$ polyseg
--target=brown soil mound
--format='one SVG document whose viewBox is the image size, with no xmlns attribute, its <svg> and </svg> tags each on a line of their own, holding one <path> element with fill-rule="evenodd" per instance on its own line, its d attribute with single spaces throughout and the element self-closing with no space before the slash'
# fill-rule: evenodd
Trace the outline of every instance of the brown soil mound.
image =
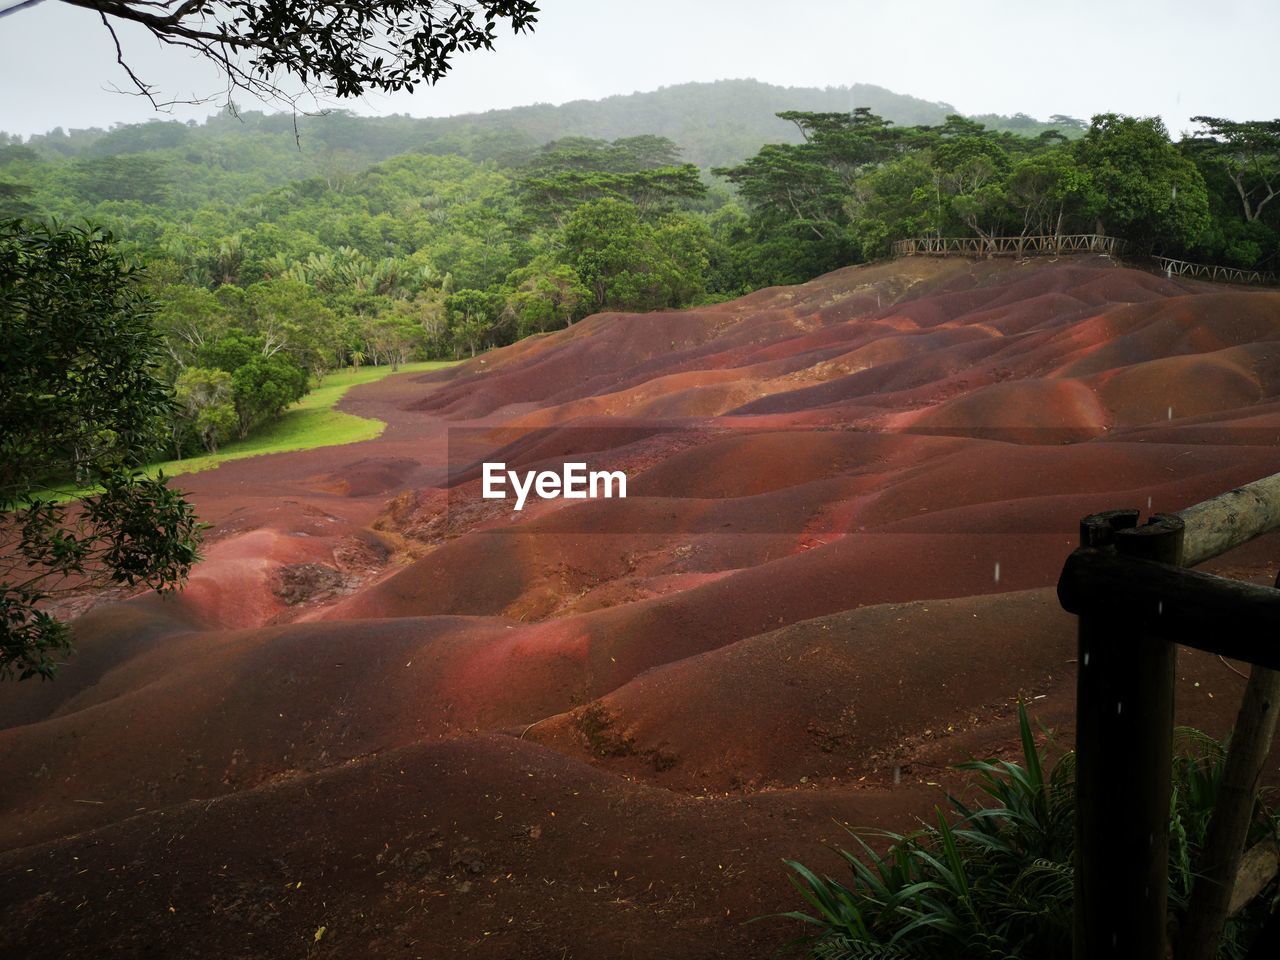
<svg viewBox="0 0 1280 960">
<path fill-rule="evenodd" d="M 449 743 L 413 746 L 305 777 L 243 791 L 221 801 L 194 801 L 132 817 L 86 835 L 0 854 L 0 956 L 88 960 L 102 957 L 199 956 L 275 959 L 294 955 L 379 958 L 495 957 L 626 957 L 655 950 L 667 958 L 730 957 L 773 952 L 794 937 L 785 924 L 744 922 L 791 906 L 780 858 L 797 855 L 834 871 L 837 861 L 823 845 L 842 833 L 834 819 L 874 829 L 895 822 L 908 809 L 927 815 L 935 790 L 918 784 L 888 792 L 850 789 L 740 798 L 687 797 L 626 782 L 529 743 L 493 736 Z"/>
</svg>

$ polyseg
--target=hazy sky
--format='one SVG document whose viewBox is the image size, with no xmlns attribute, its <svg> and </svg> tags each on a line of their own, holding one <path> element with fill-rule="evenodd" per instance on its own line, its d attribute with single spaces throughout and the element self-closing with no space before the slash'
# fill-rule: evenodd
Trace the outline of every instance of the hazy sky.
<svg viewBox="0 0 1280 960">
<path fill-rule="evenodd" d="M 380 96 L 339 104 L 361 113 L 431 116 L 634 92 L 687 81 L 750 77 L 782 85 L 811 86 L 875 83 L 900 93 L 949 102 L 965 113 L 1064 113 L 1085 118 L 1101 110 L 1163 116 L 1174 134 L 1187 127 L 1189 116 L 1205 113 L 1240 119 L 1280 117 L 1280 59 L 1274 52 L 1280 33 L 1280 3 L 1275 0 L 1079 0 L 1049 4 L 1040 0 L 649 0 L 545 0 L 539 25 L 532 36 L 502 36 L 494 53 L 468 54 L 439 86 L 408 95 Z M 24 133 L 146 119 L 156 115 L 145 101 L 108 90 L 128 85 L 105 30 L 94 13 L 53 0 L 0 19 L 0 130 Z M 171 95 L 216 95 L 220 84 L 211 68 L 126 28 L 125 52 L 136 72 Z M 175 108 L 178 118 L 204 117 L 213 106 Z M 18 0 L 0 0 L 1 10 Z"/>
</svg>

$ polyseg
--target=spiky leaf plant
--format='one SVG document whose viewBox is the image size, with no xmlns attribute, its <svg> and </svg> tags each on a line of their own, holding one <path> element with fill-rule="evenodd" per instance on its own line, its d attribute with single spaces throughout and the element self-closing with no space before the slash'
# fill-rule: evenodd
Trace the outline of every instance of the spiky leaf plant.
<svg viewBox="0 0 1280 960">
<path fill-rule="evenodd" d="M 972 773 L 982 804 L 971 805 L 951 796 L 954 824 L 939 808 L 935 822 L 911 834 L 878 833 L 889 844 L 883 854 L 851 831 L 856 851 L 837 850 L 851 872 L 844 882 L 819 874 L 792 860 L 790 880 L 810 907 L 782 915 L 805 924 L 811 933 L 800 941 L 817 960 L 1067 960 L 1071 954 L 1074 829 L 1074 753 L 1063 754 L 1048 774 L 1024 706 L 1018 707 L 1023 762 L 973 761 L 960 766 Z M 1174 758 L 1170 833 L 1170 910 L 1175 924 L 1186 905 L 1194 877 L 1193 869 L 1217 795 L 1225 756 L 1225 745 L 1197 731 L 1179 729 Z M 1233 917 L 1223 938 L 1222 957 L 1243 958 L 1250 937 L 1278 895 L 1275 882 L 1250 907 Z M 1280 832 L 1280 817 L 1259 801 L 1251 841 Z"/>
</svg>

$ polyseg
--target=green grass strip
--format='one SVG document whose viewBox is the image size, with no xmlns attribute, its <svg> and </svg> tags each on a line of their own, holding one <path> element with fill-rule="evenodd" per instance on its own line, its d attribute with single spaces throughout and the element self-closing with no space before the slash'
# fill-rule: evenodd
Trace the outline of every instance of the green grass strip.
<svg viewBox="0 0 1280 960">
<path fill-rule="evenodd" d="M 389 366 L 363 367 L 358 371 L 345 370 L 326 376 L 323 383 L 285 411 L 280 418 L 264 426 L 247 438 L 225 444 L 216 454 L 208 454 L 151 465 L 146 468 L 149 475 L 161 469 L 168 476 L 214 469 L 226 461 L 267 454 L 302 450 L 366 441 L 380 436 L 386 426 L 386 422 L 338 411 L 335 406 L 351 387 L 380 380 L 391 375 Z M 397 373 L 425 372 L 451 366 L 451 361 L 428 361 L 401 365 Z"/>
<path fill-rule="evenodd" d="M 357 371 L 345 370 L 327 375 L 322 384 L 286 410 L 280 418 L 264 426 L 247 438 L 227 443 L 215 454 L 208 454 L 148 465 L 144 471 L 150 476 L 162 470 L 166 477 L 215 469 L 224 462 L 260 455 L 340 445 L 370 440 L 381 435 L 386 426 L 385 421 L 353 415 L 335 409 L 338 402 L 353 386 L 379 381 L 392 374 L 388 366 L 366 366 Z M 452 361 L 426 361 L 401 365 L 397 373 L 421 373 L 454 365 Z M 90 491 L 57 488 L 43 492 L 38 496 L 63 501 L 86 495 Z"/>
</svg>

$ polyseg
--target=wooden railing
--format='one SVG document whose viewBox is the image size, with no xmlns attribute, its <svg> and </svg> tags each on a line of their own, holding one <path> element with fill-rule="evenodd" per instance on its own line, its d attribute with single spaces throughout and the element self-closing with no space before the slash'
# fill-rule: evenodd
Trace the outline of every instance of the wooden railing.
<svg viewBox="0 0 1280 960">
<path fill-rule="evenodd" d="M 891 249 L 894 257 L 915 255 L 934 256 L 992 257 L 997 256 L 1019 257 L 1092 253 L 1117 257 L 1130 256 L 1131 246 L 1120 238 L 1098 234 L 1074 234 L 1058 236 L 950 237 L 926 237 L 910 238 L 894 242 Z M 1133 262 L 1139 266 L 1147 266 L 1170 277 L 1201 278 L 1217 282 L 1265 285 L 1280 285 L 1280 275 L 1240 268 L 1198 263 L 1160 256 L 1145 258 L 1135 256 Z"/>
<path fill-rule="evenodd" d="M 1280 283 L 1280 275 L 1232 267 L 1194 263 L 1167 257 L 1155 257 L 1154 259 L 1162 272 L 1169 276 L 1186 276 L 1220 282 L 1267 285 L 1274 285 Z"/>
<path fill-rule="evenodd" d="M 929 237 L 909 238 L 895 242 L 892 247 L 894 256 L 922 255 L 933 256 L 1008 256 L 1056 255 L 1078 253 L 1095 253 L 1116 256 L 1124 252 L 1128 245 L 1120 238 L 1097 234 L 1053 235 L 991 237 Z"/>
<path fill-rule="evenodd" d="M 1076 837 L 1074 957 L 1078 960 L 1166 960 L 1168 858 L 1176 646 L 1182 644 L 1254 664 L 1227 756 L 1220 790 L 1175 956 L 1182 960 L 1214 958 L 1226 917 L 1265 886 L 1280 865 L 1275 844 L 1243 854 L 1261 770 L 1271 745 L 1280 698 L 1280 590 L 1186 570 L 1280 526 L 1280 477 L 1279 473 L 1174 514 L 1160 514 L 1138 527 L 1138 510 L 1116 510 L 1082 519 L 1080 546 L 1067 561 L 1057 588 L 1063 608 L 1079 616 L 1076 752 Z M 1280 914 L 1275 914 L 1264 936 L 1280 936 Z"/>
</svg>

